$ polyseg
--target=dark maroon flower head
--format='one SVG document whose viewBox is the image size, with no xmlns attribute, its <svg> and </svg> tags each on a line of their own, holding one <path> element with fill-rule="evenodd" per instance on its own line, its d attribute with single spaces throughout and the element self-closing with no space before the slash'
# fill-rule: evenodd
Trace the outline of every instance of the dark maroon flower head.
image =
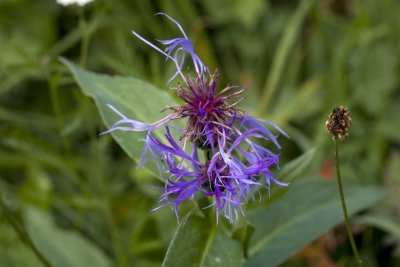
<svg viewBox="0 0 400 267">
<path fill-rule="evenodd" d="M 219 93 L 215 93 L 218 82 L 218 72 L 216 71 L 214 75 L 209 75 L 208 80 L 204 75 L 198 76 L 194 79 L 187 78 L 187 84 L 178 86 L 176 93 L 179 98 L 184 101 L 184 104 L 170 107 L 175 113 L 177 118 L 188 118 L 187 126 L 181 138 L 187 138 L 192 142 L 196 141 L 199 147 L 206 148 L 214 148 L 218 137 L 223 136 L 230 136 L 231 128 L 237 116 L 243 114 L 234 107 L 241 100 L 240 95 L 243 89 L 235 86 L 228 86 Z"/>
</svg>

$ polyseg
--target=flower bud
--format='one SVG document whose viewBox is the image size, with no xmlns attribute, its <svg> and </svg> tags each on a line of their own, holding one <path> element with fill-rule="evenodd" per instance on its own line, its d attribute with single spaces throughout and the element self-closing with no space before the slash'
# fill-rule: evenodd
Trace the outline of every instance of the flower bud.
<svg viewBox="0 0 400 267">
<path fill-rule="evenodd" d="M 326 130 L 332 135 L 333 139 L 338 140 L 336 139 L 343 140 L 347 135 L 348 137 L 348 131 L 352 123 L 351 117 L 350 117 L 348 109 L 342 106 L 341 106 L 334 108 L 332 112 L 329 116 L 327 121 L 326 122 Z"/>
</svg>

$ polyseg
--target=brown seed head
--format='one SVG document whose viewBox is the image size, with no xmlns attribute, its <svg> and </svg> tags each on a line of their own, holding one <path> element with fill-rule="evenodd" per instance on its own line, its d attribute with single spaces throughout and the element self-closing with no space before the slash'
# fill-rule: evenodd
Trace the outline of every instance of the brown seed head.
<svg viewBox="0 0 400 267">
<path fill-rule="evenodd" d="M 336 141 L 338 139 L 341 140 L 348 136 L 348 131 L 352 123 L 351 117 L 350 117 L 348 109 L 342 106 L 333 109 L 332 113 L 329 116 L 327 121 L 326 122 L 326 129 L 332 136 Z"/>
</svg>

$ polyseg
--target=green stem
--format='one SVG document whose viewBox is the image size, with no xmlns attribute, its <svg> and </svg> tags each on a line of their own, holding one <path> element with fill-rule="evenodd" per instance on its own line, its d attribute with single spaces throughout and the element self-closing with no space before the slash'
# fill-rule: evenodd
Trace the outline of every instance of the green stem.
<svg viewBox="0 0 400 267">
<path fill-rule="evenodd" d="M 62 135 L 61 133 L 64 125 L 64 121 L 62 113 L 61 103 L 59 95 L 59 73 L 53 73 L 49 75 L 48 80 L 50 91 L 51 104 L 56 121 L 57 125 L 57 129 L 61 137 Z M 71 154 L 71 146 L 66 136 L 61 138 L 63 148 L 66 153 Z"/>
<path fill-rule="evenodd" d="M 22 228 L 18 226 L 17 222 L 13 219 L 12 214 L 12 213 L 5 204 L 0 195 L 0 205 L 3 210 L 5 216 L 14 230 L 18 235 L 21 240 L 32 250 L 37 257 L 43 264 L 44 266 L 48 267 L 52 267 L 51 263 L 47 260 L 43 254 L 39 251 L 31 239 L 26 231 Z"/>
<path fill-rule="evenodd" d="M 347 231 L 348 237 L 349 237 L 354 256 L 355 256 L 357 263 L 359 267 L 363 267 L 363 263 L 361 259 L 356 245 L 354 239 L 353 234 L 351 229 L 348 215 L 344 196 L 342 183 L 339 164 L 338 148 L 338 144 L 337 140 L 334 140 L 335 153 L 336 167 L 337 180 L 338 184 L 341 202 L 343 213 L 345 219 L 345 223 Z"/>
<path fill-rule="evenodd" d="M 109 229 L 113 246 L 114 251 L 116 260 L 116 265 L 117 267 L 126 266 L 126 258 L 123 249 L 123 247 L 120 241 L 118 232 L 118 228 L 112 213 L 111 202 L 108 197 L 107 199 L 104 208 L 104 214 L 105 214 Z"/>
</svg>

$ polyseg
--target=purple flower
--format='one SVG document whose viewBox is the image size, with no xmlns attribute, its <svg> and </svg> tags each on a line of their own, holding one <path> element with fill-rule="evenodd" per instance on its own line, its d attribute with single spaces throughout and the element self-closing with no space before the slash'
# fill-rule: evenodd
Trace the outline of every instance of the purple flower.
<svg viewBox="0 0 400 267">
<path fill-rule="evenodd" d="M 186 77 L 182 74 L 182 69 L 185 59 L 185 54 L 189 54 L 192 59 L 193 65 L 198 76 L 202 76 L 204 72 L 208 71 L 206 67 L 198 56 L 194 51 L 193 45 L 187 36 L 180 24 L 175 20 L 168 15 L 164 13 L 158 13 L 155 15 L 161 15 L 165 16 L 175 24 L 176 24 L 179 29 L 184 37 L 176 38 L 168 40 L 157 40 L 162 44 L 167 46 L 164 51 L 149 41 L 144 38 L 140 35 L 133 31 L 132 32 L 135 36 L 159 52 L 166 56 L 166 60 L 170 59 L 174 62 L 177 69 L 176 73 L 169 79 L 168 84 L 170 82 L 179 74 L 186 83 Z M 172 56 L 171 53 L 175 50 L 174 54 Z M 178 56 L 181 52 L 181 57 Z"/>
<path fill-rule="evenodd" d="M 108 105 L 120 118 L 105 134 L 116 130 L 129 131 L 143 131 L 147 133 L 139 167 L 144 165 L 150 159 L 154 160 L 157 165 L 161 176 L 167 176 L 160 200 L 163 204 L 159 208 L 168 205 L 173 205 L 177 218 L 180 203 L 190 199 L 195 199 L 202 195 L 212 199 L 211 206 L 215 206 L 217 218 L 221 212 L 232 224 L 237 218 L 241 212 L 244 216 L 243 205 L 254 199 L 255 194 L 263 187 L 269 191 L 272 184 L 283 186 L 288 185 L 279 181 L 273 176 L 271 169 L 279 164 L 279 155 L 259 144 L 272 142 L 277 150 L 281 148 L 278 142 L 278 134 L 288 137 L 281 129 L 271 122 L 255 119 L 235 107 L 242 99 L 241 94 L 244 90 L 237 86 L 228 86 L 218 91 L 218 72 L 211 75 L 196 53 L 182 28 L 173 18 L 159 12 L 177 25 L 184 37 L 158 41 L 167 47 L 164 51 L 134 32 L 135 36 L 170 59 L 175 63 L 177 71 L 170 81 L 179 74 L 186 83 L 177 85 L 176 93 L 182 104 L 167 107 L 170 113 L 154 123 L 146 123 L 130 119 L 112 106 Z M 178 130 L 181 135 L 176 141 L 171 134 L 169 125 L 172 120 L 186 119 L 186 127 Z M 186 54 L 190 56 L 196 73 L 194 77 L 182 75 L 182 68 Z M 165 128 L 164 140 L 155 137 L 154 132 Z M 200 150 L 205 152 L 205 157 L 199 157 Z"/>
<path fill-rule="evenodd" d="M 270 188 L 271 182 L 283 186 L 288 185 L 278 181 L 271 173 L 270 168 L 278 164 L 279 156 L 272 153 L 259 153 L 254 149 L 245 150 L 249 143 L 254 144 L 250 139 L 254 137 L 261 137 L 260 132 L 256 129 L 249 130 L 236 136 L 233 142 L 227 142 L 222 137 L 218 141 L 219 147 L 218 152 L 215 153 L 203 163 L 199 161 L 195 147 L 190 155 L 181 149 L 172 137 L 168 126 L 166 135 L 169 145 L 160 145 L 165 154 L 169 169 L 169 173 L 163 193 L 160 198 L 160 202 L 164 202 L 163 206 L 172 204 L 178 218 L 178 212 L 179 204 L 186 200 L 195 198 L 195 194 L 201 194 L 213 198 L 212 206 L 216 206 L 217 218 L 220 211 L 232 224 L 238 217 L 238 210 L 243 213 L 242 206 L 248 202 L 249 198 L 253 198 L 253 194 L 258 191 L 260 187 Z"/>
</svg>

